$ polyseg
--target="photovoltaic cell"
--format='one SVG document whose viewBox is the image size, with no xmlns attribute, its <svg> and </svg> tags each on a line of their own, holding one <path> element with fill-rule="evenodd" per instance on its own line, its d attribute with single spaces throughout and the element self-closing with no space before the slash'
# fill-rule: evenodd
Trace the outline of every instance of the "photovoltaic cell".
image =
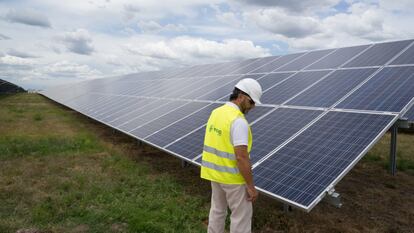
<svg viewBox="0 0 414 233">
<path fill-rule="evenodd" d="M 276 70 L 278 71 L 298 71 L 320 59 L 335 50 L 331 49 L 328 49 L 330 50 L 323 50 L 310 52 L 286 65 L 282 66 L 281 67 Z"/>
<path fill-rule="evenodd" d="M 337 68 L 344 64 L 347 61 L 354 57 L 365 49 L 369 47 L 369 45 L 363 45 L 361 46 L 349 47 L 345 48 L 341 48 L 323 58 L 310 66 L 305 68 L 305 70 L 318 69 L 324 69 Z"/>
<path fill-rule="evenodd" d="M 117 118 L 111 121 L 110 124 L 116 127 L 117 128 L 133 119 L 138 117 L 146 112 L 150 109 L 154 109 L 160 106 L 161 105 L 166 103 L 166 101 L 164 100 L 150 99 L 145 99 L 145 101 L 140 106 L 124 115 Z"/>
<path fill-rule="evenodd" d="M 295 54 L 290 54 L 282 56 L 273 61 L 262 66 L 256 69 L 251 71 L 250 73 L 266 73 L 271 72 L 275 70 L 281 66 L 303 55 L 305 53 L 299 53 Z"/>
<path fill-rule="evenodd" d="M 264 91 L 275 85 L 280 82 L 292 75 L 293 73 L 271 73 L 264 76 L 258 80 L 263 90 Z"/>
<path fill-rule="evenodd" d="M 307 72 L 300 72 L 289 78 L 285 81 L 269 89 L 265 90 L 263 94 L 261 99 L 262 103 L 269 104 L 281 104 L 297 94 L 302 91 L 310 85 L 323 78 L 330 71 L 311 71 Z"/>
<path fill-rule="evenodd" d="M 373 110 L 383 111 L 400 112 L 411 100 L 414 96 L 414 66 L 408 66 L 406 67 L 387 67 L 382 70 L 337 106 L 339 108 Z"/>
<path fill-rule="evenodd" d="M 269 57 L 259 58 L 252 63 L 246 66 L 239 68 L 241 69 L 236 70 L 230 74 L 246 74 L 253 70 L 254 70 L 276 59 L 278 57 L 276 56 L 273 56 Z"/>
<path fill-rule="evenodd" d="M 272 151 L 304 127 L 323 112 L 321 111 L 299 109 L 279 108 L 263 118 L 252 126 L 253 142 L 252 150 L 250 154 L 251 163 L 254 164 Z"/>
<path fill-rule="evenodd" d="M 124 106 L 120 111 L 114 112 L 108 115 L 101 120 L 104 122 L 110 122 L 114 121 L 114 120 L 126 115 L 135 110 L 138 109 L 147 102 L 147 99 L 141 98 L 131 97 L 134 98 L 134 102 L 133 102 L 127 106 Z"/>
<path fill-rule="evenodd" d="M 391 64 L 393 65 L 410 64 L 414 64 L 414 45 L 411 45 L 410 48 L 409 48 L 395 59 Z"/>
<path fill-rule="evenodd" d="M 162 130 L 145 138 L 148 141 L 161 147 L 165 146 L 184 136 L 194 130 L 204 125 L 208 119 L 212 110 L 219 106 L 219 104 L 211 104 L 197 112 L 190 115 Z"/>
<path fill-rule="evenodd" d="M 338 101 L 354 88 L 361 83 L 376 71 L 378 69 L 372 68 L 367 68 L 363 69 L 338 70 L 332 73 L 324 79 L 313 86 L 298 96 L 288 102 L 287 105 L 311 106 L 314 107 L 329 107 Z"/>
<path fill-rule="evenodd" d="M 119 126 L 119 128 L 129 132 L 135 129 L 149 121 L 154 119 L 167 113 L 185 104 L 187 102 L 182 101 L 178 101 L 164 100 L 164 103 L 155 108 L 148 110 L 143 114 L 139 115 L 139 117 L 134 118 L 124 124 Z"/>
<path fill-rule="evenodd" d="M 375 66 L 379 66 L 383 65 L 393 58 L 396 55 L 400 52 L 412 42 L 412 40 L 406 40 L 404 41 L 400 41 L 376 44 L 349 62 L 343 67 L 354 67 Z"/>
<path fill-rule="evenodd" d="M 339 180 L 342 173 L 348 171 L 360 158 L 361 153 L 374 141 L 395 118 L 395 116 L 387 115 L 380 115 L 357 113 L 335 112 L 330 112 L 309 128 L 258 166 L 253 170 L 256 186 L 268 192 L 277 197 L 285 199 L 295 205 L 309 210 L 315 202 L 319 201 L 318 197 L 322 196 L 330 185 Z"/>
<path fill-rule="evenodd" d="M 129 132 L 139 138 L 144 138 L 170 125 L 179 120 L 200 109 L 208 105 L 208 103 L 195 102 L 191 102 L 184 105 L 160 117 L 148 122 L 145 124 Z"/>
</svg>

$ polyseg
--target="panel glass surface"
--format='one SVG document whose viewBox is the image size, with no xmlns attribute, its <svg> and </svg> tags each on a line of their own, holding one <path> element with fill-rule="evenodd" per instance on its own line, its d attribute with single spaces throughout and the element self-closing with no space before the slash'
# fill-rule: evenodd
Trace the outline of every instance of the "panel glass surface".
<svg viewBox="0 0 414 233">
<path fill-rule="evenodd" d="M 297 73 L 291 77 L 290 77 L 283 82 L 265 91 L 264 92 L 260 101 L 265 104 L 281 104 L 305 89 L 305 88 L 323 78 L 330 71 L 311 71 L 309 72 L 303 72 Z"/>
<path fill-rule="evenodd" d="M 191 102 L 180 107 L 160 117 L 150 121 L 139 127 L 129 132 L 139 138 L 144 138 L 170 125 L 179 120 L 200 109 L 208 105 L 208 103 L 195 102 Z"/>
<path fill-rule="evenodd" d="M 204 125 L 208 119 L 210 115 L 212 110 L 219 106 L 219 104 L 211 104 L 206 107 L 190 115 L 162 130 L 144 139 L 161 147 L 163 147 L 175 141 L 189 133 L 194 130 Z"/>
<path fill-rule="evenodd" d="M 310 52 L 299 58 L 295 60 L 290 63 L 283 66 L 277 69 L 277 71 L 296 71 L 300 70 L 309 65 L 313 63 L 324 56 L 325 56 L 335 50 L 331 49 L 328 49 L 330 50 L 323 50 Z"/>
<path fill-rule="evenodd" d="M 115 119 L 110 122 L 110 124 L 116 127 L 118 127 L 147 112 L 149 110 L 147 109 L 152 109 L 156 108 L 161 105 L 165 104 L 166 102 L 165 100 L 149 99 L 144 99 L 145 101 L 140 106 L 126 114 Z"/>
<path fill-rule="evenodd" d="M 401 41 L 384 43 L 376 44 L 349 62 L 343 67 L 354 67 L 375 66 L 380 66 L 385 64 L 389 61 L 412 42 L 407 40 L 405 41 Z"/>
<path fill-rule="evenodd" d="M 359 46 L 342 48 L 337 49 L 336 51 L 330 54 L 313 64 L 308 67 L 305 68 L 305 70 L 318 69 L 324 69 L 337 68 L 339 67 L 349 60 L 357 55 L 365 49 L 369 47 L 369 45 L 361 45 L 363 46 Z"/>
<path fill-rule="evenodd" d="M 254 141 L 250 155 L 251 162 L 254 164 L 279 146 L 289 138 L 299 131 L 318 116 L 322 113 L 322 111 L 295 109 L 283 108 L 279 108 L 274 111 L 257 122 L 252 126 L 253 140 Z"/>
<path fill-rule="evenodd" d="M 414 64 L 414 45 L 411 45 L 410 48 L 409 48 L 395 59 L 391 64 L 394 65 L 413 64 Z"/>
<path fill-rule="evenodd" d="M 109 114 L 103 118 L 102 119 L 103 122 L 111 122 L 119 118 L 128 114 L 133 111 L 134 111 L 139 108 L 147 102 L 147 99 L 135 98 L 134 98 L 135 100 L 130 104 L 126 106 L 125 106 L 120 110 L 116 112 L 113 112 Z"/>
<path fill-rule="evenodd" d="M 414 96 L 414 66 L 410 66 L 406 67 L 387 67 L 382 70 L 337 106 L 339 108 L 341 108 L 371 110 L 399 112 L 409 103 Z"/>
<path fill-rule="evenodd" d="M 327 77 L 287 103 L 287 105 L 312 106 L 313 107 L 329 107 L 338 101 L 354 88 L 361 83 L 371 75 L 378 69 L 375 68 L 367 68 L 363 69 L 338 70 L 328 76 Z"/>
<path fill-rule="evenodd" d="M 353 162 L 359 159 L 360 155 L 393 120 L 395 116 L 339 112 L 330 112 L 309 128 L 258 166 L 253 170 L 256 186 L 273 194 L 277 197 L 284 198 L 301 207 L 306 209 L 310 207 L 315 200 L 321 195 L 323 195 L 327 188 L 340 176 L 342 172 L 345 172 L 353 166 Z"/>
<path fill-rule="evenodd" d="M 150 109 L 146 109 L 144 114 L 139 114 L 139 116 L 132 119 L 126 123 L 118 127 L 120 128 L 128 132 L 129 132 L 150 121 L 171 111 L 178 108 L 186 103 L 185 101 L 178 101 L 164 100 L 164 103 L 156 107 Z"/>
<path fill-rule="evenodd" d="M 247 65 L 239 69 L 232 72 L 230 73 L 233 74 L 246 74 L 276 59 L 278 57 L 276 56 L 272 56 L 270 57 L 259 58 L 254 61 L 254 62 Z"/>
<path fill-rule="evenodd" d="M 271 72 L 275 70 L 281 66 L 303 55 L 305 53 L 298 53 L 296 54 L 290 54 L 282 56 L 267 64 L 256 69 L 251 71 L 250 73 L 266 73 Z"/>
<path fill-rule="evenodd" d="M 263 90 L 264 91 L 265 91 L 271 87 L 284 80 L 294 73 L 271 73 L 264 76 L 258 80 Z"/>
</svg>

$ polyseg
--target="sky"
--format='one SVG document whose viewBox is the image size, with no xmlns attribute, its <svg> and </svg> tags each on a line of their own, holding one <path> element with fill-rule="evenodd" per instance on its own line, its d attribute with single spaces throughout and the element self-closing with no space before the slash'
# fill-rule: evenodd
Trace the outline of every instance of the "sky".
<svg viewBox="0 0 414 233">
<path fill-rule="evenodd" d="M 82 81 L 97 78 L 104 78 L 139 72 L 167 69 L 173 67 L 186 67 L 194 65 L 238 60 L 275 55 L 280 55 L 302 51 L 340 47 L 414 38 L 414 1 L 410 0 L 229 0 L 175 0 L 161 1 L 139 0 L 75 0 L 67 1 L 45 0 L 0 0 L 0 78 L 31 89 L 45 89 L 57 85 Z"/>
</svg>

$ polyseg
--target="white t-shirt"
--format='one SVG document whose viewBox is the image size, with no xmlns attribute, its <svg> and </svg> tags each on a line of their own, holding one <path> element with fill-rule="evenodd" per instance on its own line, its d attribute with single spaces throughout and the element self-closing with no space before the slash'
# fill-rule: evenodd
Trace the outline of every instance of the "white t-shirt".
<svg viewBox="0 0 414 233">
<path fill-rule="evenodd" d="M 230 132 L 231 137 L 231 141 L 233 145 L 233 146 L 248 145 L 248 124 L 246 120 L 240 117 L 233 121 Z M 239 110 L 240 110 L 238 106 L 235 104 L 231 102 L 227 102 L 226 104 Z"/>
</svg>

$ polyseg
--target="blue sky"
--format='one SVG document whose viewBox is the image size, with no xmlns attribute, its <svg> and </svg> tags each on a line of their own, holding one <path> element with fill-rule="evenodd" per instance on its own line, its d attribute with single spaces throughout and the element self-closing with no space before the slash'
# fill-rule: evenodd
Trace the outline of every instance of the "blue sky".
<svg viewBox="0 0 414 233">
<path fill-rule="evenodd" d="M 160 70 L 172 67 L 236 60 L 273 55 L 285 54 L 300 51 L 347 46 L 386 41 L 414 38 L 414 0 L 369 0 L 363 1 L 347 0 L 343 1 L 335 0 L 197 0 L 190 1 L 180 0 L 161 1 L 91 0 L 54 1 L 56 0 L 4 1 L 0 2 L 0 78 L 21 85 L 26 88 L 45 88 L 55 85 L 111 76 L 153 70 Z"/>
</svg>

